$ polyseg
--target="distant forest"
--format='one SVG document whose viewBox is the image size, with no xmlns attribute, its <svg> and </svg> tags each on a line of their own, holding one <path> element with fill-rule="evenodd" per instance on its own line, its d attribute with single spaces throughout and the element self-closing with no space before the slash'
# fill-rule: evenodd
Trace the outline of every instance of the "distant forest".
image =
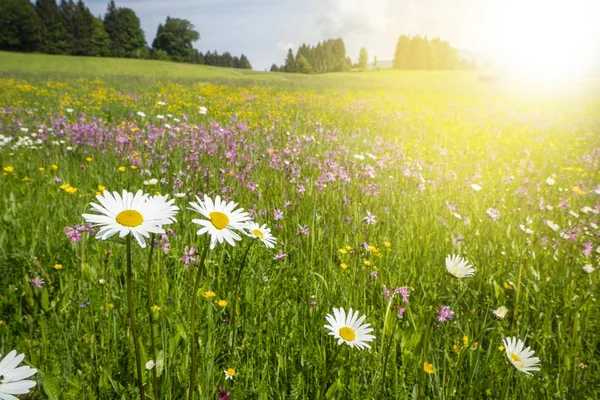
<svg viewBox="0 0 600 400">
<path fill-rule="evenodd" d="M 83 1 L 61 0 L 59 5 L 55 0 L 37 0 L 34 4 L 27 0 L 0 0 L 0 50 L 54 54 L 86 56 L 135 58 L 164 60 L 235 68 L 252 69 L 251 64 L 245 55 L 233 56 L 228 52 L 221 54 L 209 51 L 204 54 L 195 49 L 192 44 L 201 37 L 189 20 L 167 17 L 165 23 L 158 26 L 156 38 L 149 48 L 139 19 L 133 10 L 116 6 L 114 0 L 109 1 L 104 19 L 94 17 Z"/>
<path fill-rule="evenodd" d="M 313 47 L 305 44 L 300 45 L 294 57 L 293 49 L 289 49 L 284 64 L 280 66 L 273 64 L 270 70 L 276 72 L 316 73 L 347 71 L 353 69 L 366 70 L 368 66 L 368 53 L 366 48 L 361 48 L 357 62 L 353 64 L 350 58 L 346 56 L 344 41 L 339 37 L 338 39 L 330 39 Z M 403 35 L 398 38 L 392 67 L 397 69 L 434 70 L 463 69 L 474 68 L 473 63 L 459 58 L 457 50 L 451 47 L 449 43 L 438 38 L 430 40 L 419 35 L 412 37 Z M 377 56 L 373 62 L 373 68 L 377 68 Z"/>
</svg>

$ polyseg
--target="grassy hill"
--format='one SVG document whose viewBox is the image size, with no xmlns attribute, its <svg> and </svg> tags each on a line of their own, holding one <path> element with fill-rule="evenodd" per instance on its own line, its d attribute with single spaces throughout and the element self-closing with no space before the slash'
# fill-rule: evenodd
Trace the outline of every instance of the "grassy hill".
<svg viewBox="0 0 600 400">
<path fill-rule="evenodd" d="M 576 82 L 558 82 L 537 84 L 530 82 L 503 82 L 491 84 L 479 82 L 478 72 L 470 71 L 419 71 L 384 69 L 378 71 L 334 73 L 315 75 L 264 72 L 179 63 L 164 61 L 115 58 L 85 57 L 22 53 L 0 52 L 0 76 L 25 77 L 30 80 L 65 79 L 77 77 L 100 78 L 104 81 L 115 84 L 123 88 L 134 87 L 164 80 L 193 81 L 201 80 L 210 82 L 240 86 L 275 86 L 280 89 L 308 89 L 320 91 L 329 90 L 339 91 L 348 90 L 358 90 L 394 92 L 443 93 L 448 95 L 473 94 L 517 95 L 521 96 L 527 93 L 545 96 L 548 92 L 579 95 L 583 92 L 600 94 L 600 79 L 587 78 Z"/>
</svg>

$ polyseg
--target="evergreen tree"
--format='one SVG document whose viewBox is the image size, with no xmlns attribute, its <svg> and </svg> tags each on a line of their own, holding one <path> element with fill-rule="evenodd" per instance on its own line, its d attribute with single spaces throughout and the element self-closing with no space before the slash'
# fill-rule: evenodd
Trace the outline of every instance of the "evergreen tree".
<svg viewBox="0 0 600 400">
<path fill-rule="evenodd" d="M 240 61 L 239 57 L 235 56 L 233 58 L 233 68 L 240 68 Z"/>
<path fill-rule="evenodd" d="M 41 41 L 41 33 L 42 25 L 34 7 L 28 0 L 2 0 L 0 3 L 0 50 L 19 51 L 30 52 L 40 49 Z"/>
<path fill-rule="evenodd" d="M 287 56 L 285 62 L 285 66 L 284 68 L 285 72 L 296 72 L 296 65 L 294 56 L 291 48 L 289 48 Z"/>
<path fill-rule="evenodd" d="M 164 25 L 160 24 L 158 28 L 156 37 L 152 45 L 153 50 L 163 50 L 168 53 L 173 60 L 181 62 L 187 61 L 192 58 L 193 51 L 193 47 L 192 43 L 200 38 L 199 33 L 194 29 L 194 25 L 190 21 L 183 19 L 167 17 L 166 21 Z"/>
<path fill-rule="evenodd" d="M 363 47 L 360 50 L 358 62 L 358 67 L 363 70 L 367 70 L 368 64 L 368 54 L 367 49 Z"/>
<path fill-rule="evenodd" d="M 58 6 L 55 0 L 37 0 L 36 2 L 35 9 L 41 23 L 40 38 L 40 51 L 51 54 L 65 54 L 66 52 L 67 44 L 66 31 L 61 18 Z"/>
<path fill-rule="evenodd" d="M 279 72 L 279 68 L 278 67 L 276 64 L 272 64 L 271 69 L 270 67 L 270 72 Z"/>
<path fill-rule="evenodd" d="M 393 68 L 400 69 L 404 69 L 408 68 L 409 51 L 411 40 L 407 35 L 401 35 L 397 42 L 395 54 L 393 62 Z"/>
<path fill-rule="evenodd" d="M 252 69 L 251 63 L 249 61 L 247 57 L 243 54 L 240 57 L 240 67 L 238 68 L 245 69 Z"/>
<path fill-rule="evenodd" d="M 84 4 L 82 0 L 79 0 L 73 9 L 73 12 L 71 16 L 72 20 L 73 36 L 73 50 L 72 54 L 77 55 L 89 56 L 94 55 L 94 47 L 92 42 L 92 38 L 94 25 L 94 18 L 90 11 Z"/>
<path fill-rule="evenodd" d="M 222 54 L 221 59 L 221 66 L 224 67 L 233 68 L 233 59 L 232 55 L 228 52 L 226 52 Z"/>
<path fill-rule="evenodd" d="M 93 48 L 93 55 L 103 57 L 109 57 L 111 54 L 111 44 L 109 36 L 105 30 L 104 25 L 102 19 L 94 17 L 93 20 L 93 25 L 91 41 Z"/>
<path fill-rule="evenodd" d="M 118 57 L 122 56 L 121 40 L 121 36 L 119 23 L 118 16 L 118 10 L 115 4 L 114 0 L 111 0 L 108 4 L 107 11 L 104 18 L 104 24 L 105 30 L 109 37 L 111 42 L 111 55 L 114 57 Z"/>
</svg>

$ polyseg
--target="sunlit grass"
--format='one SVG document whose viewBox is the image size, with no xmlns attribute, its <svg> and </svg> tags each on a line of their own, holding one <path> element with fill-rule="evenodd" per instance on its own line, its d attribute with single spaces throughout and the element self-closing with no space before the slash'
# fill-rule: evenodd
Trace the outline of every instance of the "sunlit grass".
<svg viewBox="0 0 600 400">
<path fill-rule="evenodd" d="M 0 354 L 17 348 L 39 372 L 36 397 L 45 398 L 136 398 L 134 351 L 127 322 L 125 245 L 99 241 L 82 232 L 82 241 L 71 244 L 64 227 L 79 225 L 100 187 L 184 196 L 175 200 L 181 211 L 169 237 L 159 238 L 154 253 L 153 305 L 147 304 L 147 250 L 134 249 L 133 258 L 142 364 L 150 359 L 150 324 L 147 306 L 154 306 L 160 398 L 185 398 L 190 370 L 190 302 L 197 301 L 197 399 L 216 398 L 219 385 L 236 398 L 316 399 L 323 390 L 328 398 L 598 398 L 600 318 L 596 310 L 598 274 L 583 272 L 584 265 L 598 266 L 600 106 L 593 90 L 525 96 L 477 84 L 474 76 L 449 74 L 430 83 L 419 74 L 386 72 L 364 75 L 342 74 L 326 77 L 286 77 L 283 83 L 270 78 L 263 84 L 205 75 L 202 82 L 163 78 L 6 74 L 0 79 L 1 131 L 0 166 L 0 268 Z M 207 257 L 196 294 L 192 289 L 196 271 L 179 260 L 194 246 L 198 259 L 205 243 L 190 220 L 198 215 L 187 206 L 194 193 L 228 198 L 253 213 L 258 224 L 267 224 L 278 241 L 274 249 L 251 247 L 239 286 L 236 347 L 231 350 L 231 323 L 237 275 L 249 238 L 236 247 L 217 246 Z M 333 307 L 358 310 L 374 328 L 370 351 L 338 346 L 324 327 Z M 521 338 L 540 359 L 540 371 L 529 377 L 516 370 L 499 347 L 506 336 Z M 476 270 L 472 277 L 457 278 L 447 273 L 445 258 L 459 254 Z M 441 323 L 438 311 L 446 305 L 455 315 Z M 41 290 L 26 283 L 39 275 L 46 282 Z M 504 320 L 492 315 L 502 305 L 509 309 Z M 408 304 L 392 289 L 406 287 Z M 150 394 L 152 375 L 146 371 L 142 377 Z M 234 380 L 226 380 L 224 370 L 235 368 Z M 500 213 L 496 221 L 487 214 L 489 208 Z"/>
</svg>

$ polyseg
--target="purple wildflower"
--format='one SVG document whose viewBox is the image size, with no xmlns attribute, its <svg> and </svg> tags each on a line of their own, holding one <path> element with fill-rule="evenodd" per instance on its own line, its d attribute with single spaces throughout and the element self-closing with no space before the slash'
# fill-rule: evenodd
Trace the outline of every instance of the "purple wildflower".
<svg viewBox="0 0 600 400">
<path fill-rule="evenodd" d="M 396 287 L 394 290 L 394 294 L 400 294 L 402 297 L 402 302 L 407 303 L 409 303 L 408 299 L 410 294 L 410 291 L 415 290 L 412 288 L 407 287 L 409 286 L 406 286 L 402 287 Z"/>
<path fill-rule="evenodd" d="M 273 211 L 273 215 L 274 221 L 277 221 L 283 219 L 283 211 L 277 209 Z"/>
<path fill-rule="evenodd" d="M 187 245 L 184 249 L 184 256 L 179 259 L 179 261 L 184 263 L 185 266 L 189 266 L 192 262 L 196 262 L 198 260 L 194 257 L 195 253 L 195 249 L 194 247 L 188 248 L 188 246 Z"/>
<path fill-rule="evenodd" d="M 302 225 L 298 224 L 299 229 L 298 234 L 301 235 L 307 236 L 310 234 L 310 230 L 308 226 L 309 225 Z"/>
<path fill-rule="evenodd" d="M 278 261 L 283 260 L 287 257 L 287 254 L 283 253 L 283 252 L 281 249 L 275 256 L 273 259 L 274 261 Z"/>
<path fill-rule="evenodd" d="M 397 317 L 400 319 L 402 318 L 404 313 L 405 313 L 406 310 L 407 309 L 399 306 L 396 306 L 397 313 Z"/>
<path fill-rule="evenodd" d="M 435 310 L 439 313 L 437 320 L 440 322 L 444 322 L 453 319 L 453 318 L 455 314 L 453 311 L 451 311 L 449 306 L 441 306 L 440 308 Z"/>
<path fill-rule="evenodd" d="M 375 214 L 374 216 L 370 211 L 367 210 L 367 216 L 361 219 L 363 220 L 360 220 L 364 223 L 369 224 L 374 224 L 377 222 L 377 218 Z"/>
<path fill-rule="evenodd" d="M 41 288 L 42 288 L 43 284 L 45 283 L 43 279 L 38 276 L 38 277 L 28 281 L 28 282 L 32 287 Z"/>
</svg>

